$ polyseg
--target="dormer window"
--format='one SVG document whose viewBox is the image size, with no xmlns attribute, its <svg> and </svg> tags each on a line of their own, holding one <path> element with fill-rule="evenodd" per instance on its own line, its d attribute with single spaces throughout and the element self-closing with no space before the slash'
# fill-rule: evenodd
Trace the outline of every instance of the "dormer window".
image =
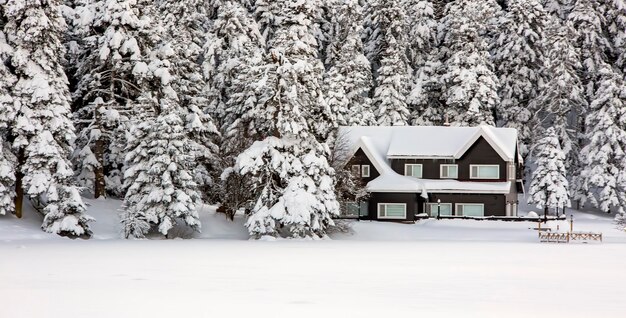
<svg viewBox="0 0 626 318">
<path fill-rule="evenodd" d="M 499 179 L 499 165 L 470 165 L 470 179 Z"/>
<path fill-rule="evenodd" d="M 367 178 L 365 177 L 370 177 L 370 166 L 368 165 L 362 165 L 361 168 L 361 177 Z"/>
<path fill-rule="evenodd" d="M 422 178 L 422 164 L 405 164 L 405 175 L 407 176 L 411 176 L 417 178 Z"/>
<path fill-rule="evenodd" d="M 370 165 L 352 165 L 351 170 L 352 168 L 352 171 L 355 176 L 359 176 L 365 178 L 370 177 Z"/>
</svg>

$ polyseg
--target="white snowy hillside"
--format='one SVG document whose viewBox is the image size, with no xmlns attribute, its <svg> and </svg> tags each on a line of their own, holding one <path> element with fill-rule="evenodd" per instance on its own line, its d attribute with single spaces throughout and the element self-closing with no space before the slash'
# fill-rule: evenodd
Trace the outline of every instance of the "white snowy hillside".
<svg viewBox="0 0 626 318">
<path fill-rule="evenodd" d="M 120 200 L 87 200 L 90 214 L 99 219 L 92 226 L 94 237 L 90 240 L 70 240 L 39 231 L 40 216 L 28 207 L 23 220 L 14 223 L 11 216 L 0 216 L 0 317 L 137 317 L 206 316 L 210 315 L 267 317 L 288 316 L 316 317 L 320 315 L 377 317 L 381 316 L 412 317 L 417 313 L 435 317 L 622 317 L 626 307 L 622 299 L 621 281 L 626 281 L 626 274 L 618 265 L 626 262 L 626 236 L 604 213 L 572 211 L 575 230 L 602 232 L 604 241 L 600 243 L 540 244 L 534 222 L 519 222 L 429 219 L 413 224 L 350 221 L 351 232 L 331 234 L 332 240 L 320 241 L 296 240 L 250 241 L 241 216 L 236 215 L 233 223 L 207 205 L 198 213 L 203 225 L 201 234 L 190 231 L 179 233 L 196 239 L 122 240 L 118 212 Z M 568 221 L 551 221 L 546 226 L 563 231 L 570 229 Z M 33 298 L 41 299 L 39 306 L 30 305 Z M 524 212 L 533 209 L 522 205 Z"/>
</svg>

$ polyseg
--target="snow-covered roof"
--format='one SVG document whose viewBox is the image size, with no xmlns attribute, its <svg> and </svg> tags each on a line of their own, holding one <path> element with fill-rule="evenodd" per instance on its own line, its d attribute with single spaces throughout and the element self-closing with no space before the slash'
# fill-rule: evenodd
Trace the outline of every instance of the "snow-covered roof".
<svg viewBox="0 0 626 318">
<path fill-rule="evenodd" d="M 381 175 L 367 184 L 368 191 L 375 192 L 413 192 L 420 193 L 425 197 L 430 193 L 509 193 L 511 186 L 511 182 L 467 182 L 445 179 L 419 179 L 398 174 L 390 167 L 388 159 L 399 158 L 407 158 L 430 159 L 436 158 L 447 159 L 458 159 L 482 136 L 498 153 L 506 161 L 513 161 L 516 154 L 517 136 L 517 130 L 508 128 L 497 128 L 490 126 L 466 127 L 422 126 L 353 126 L 349 127 L 340 127 L 339 136 L 344 139 L 350 145 L 352 154 L 361 148 Z"/>
<path fill-rule="evenodd" d="M 384 154 L 387 159 L 400 158 L 432 159 L 436 158 L 447 159 L 458 159 L 482 136 L 505 161 L 514 161 L 516 153 L 517 139 L 517 130 L 510 128 L 498 128 L 485 125 L 474 127 L 417 126 L 357 126 L 340 128 L 340 135 L 344 136 L 349 139 L 351 145 L 355 145 L 361 137 L 368 137 L 380 144 L 380 148 L 385 148 Z"/>
</svg>

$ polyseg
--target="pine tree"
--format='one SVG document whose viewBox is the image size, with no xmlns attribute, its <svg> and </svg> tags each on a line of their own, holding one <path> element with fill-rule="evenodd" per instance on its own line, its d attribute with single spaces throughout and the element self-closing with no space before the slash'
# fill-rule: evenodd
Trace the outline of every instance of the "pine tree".
<svg viewBox="0 0 626 318">
<path fill-rule="evenodd" d="M 442 91 L 442 98 L 445 102 L 447 108 L 446 113 L 453 124 L 458 125 L 494 124 L 493 109 L 500 102 L 497 94 L 498 86 L 498 80 L 494 73 L 493 66 L 488 54 L 486 41 L 482 36 L 486 31 L 489 22 L 496 14 L 497 4 L 490 0 L 460 0 L 447 4 L 446 12 L 439 26 L 439 40 L 442 45 L 440 56 L 442 63 L 443 73 L 441 77 Z"/>
<path fill-rule="evenodd" d="M 373 102 L 375 110 L 375 116 L 379 125 L 408 125 L 410 114 L 406 100 L 410 78 L 409 71 L 409 66 L 406 55 L 407 49 L 406 17 L 397 0 L 380 0 L 378 10 L 374 15 L 374 19 L 378 24 L 380 38 L 378 47 L 374 51 L 380 64 L 375 81 L 376 85 L 374 91 Z"/>
<path fill-rule="evenodd" d="M 581 63 L 583 67 L 584 74 L 582 78 L 586 89 L 586 95 L 589 101 L 593 96 L 598 85 L 598 72 L 609 62 L 607 54 L 612 52 L 612 46 L 605 34 L 607 27 L 607 22 L 605 18 L 605 8 L 600 1 L 594 0 L 578 0 L 575 4 L 569 16 L 569 20 L 571 20 L 575 29 L 577 30 L 577 37 L 575 46 L 580 50 Z"/>
<path fill-rule="evenodd" d="M 371 100 L 367 97 L 372 85 L 372 76 L 369 62 L 363 52 L 363 44 L 360 37 L 362 29 L 362 10 L 357 0 L 345 0 L 336 5 L 331 22 L 334 28 L 331 40 L 327 50 L 327 63 L 330 67 L 324 78 L 324 85 L 326 94 L 326 101 L 331 111 L 337 117 L 337 124 L 341 126 L 350 125 L 373 125 L 375 120 L 371 107 Z"/>
<path fill-rule="evenodd" d="M 407 103 L 410 104 L 412 123 L 418 125 L 430 125 L 443 124 L 444 120 L 442 106 L 439 100 L 440 94 L 439 75 L 437 71 L 441 63 L 438 59 L 437 22 L 435 15 L 435 2 L 420 0 L 404 0 L 404 6 L 407 11 L 409 47 L 408 59 L 412 70 L 412 83 L 410 93 L 407 97 Z"/>
<path fill-rule="evenodd" d="M 15 119 L 8 128 L 13 147 L 18 155 L 19 178 L 23 174 L 23 180 L 16 180 L 16 184 L 23 182 L 24 193 L 37 203 L 42 203 L 44 218 L 42 229 L 47 232 L 70 236 L 90 236 L 91 232 L 88 225 L 92 218 L 84 214 L 85 208 L 77 188 L 72 184 L 73 170 L 68 158 L 72 150 L 72 144 L 75 134 L 70 111 L 68 82 L 61 65 L 64 54 L 61 38 L 65 24 L 60 14 L 59 1 L 53 0 L 42 2 L 20 1 L 4 1 L 0 2 L 1 12 L 6 23 L 2 26 L 10 50 L 2 50 L 3 60 L 9 61 L 9 69 L 16 80 L 11 90 L 15 107 Z M 18 194 L 17 203 L 21 205 L 22 198 Z M 18 214 L 22 207 L 16 207 Z"/>
<path fill-rule="evenodd" d="M 583 205 L 588 201 L 594 206 L 605 212 L 609 212 L 613 209 L 622 214 L 626 211 L 626 86 L 621 75 L 610 68 L 609 66 L 598 71 L 601 79 L 600 85 L 596 91 L 587 116 L 584 136 L 587 143 L 582 149 L 579 155 L 583 168 L 575 182 L 575 197 L 578 202 Z"/>
<path fill-rule="evenodd" d="M 614 50 L 614 55 L 616 62 L 615 66 L 617 66 L 622 72 L 626 79 L 626 1 L 622 0 L 609 0 L 606 5 L 607 9 L 606 12 L 608 31 Z"/>
<path fill-rule="evenodd" d="M 500 20 L 500 33 L 491 49 L 494 53 L 493 59 L 496 66 L 496 73 L 499 78 L 500 88 L 498 94 L 502 101 L 496 105 L 496 124 L 517 129 L 520 143 L 520 153 L 525 157 L 528 152 L 528 148 L 533 138 L 534 129 L 537 125 L 532 102 L 538 95 L 539 87 L 544 81 L 542 72 L 545 59 L 545 41 L 548 16 L 539 3 L 535 0 L 514 0 L 509 2 L 508 11 Z"/>
<path fill-rule="evenodd" d="M 93 182 L 85 181 L 84 185 L 94 184 L 94 192 L 96 196 L 105 195 L 105 190 L 117 196 L 123 196 L 122 175 L 127 133 L 134 121 L 141 121 L 142 117 L 153 113 L 152 109 L 143 107 L 137 101 L 142 92 L 147 90 L 145 78 L 150 77 L 158 66 L 149 60 L 155 56 L 151 51 L 160 37 L 151 22 L 148 16 L 154 10 L 146 0 L 105 0 L 98 3 L 91 12 L 95 13 L 86 29 L 90 32 L 83 35 L 80 45 L 84 53 L 79 58 L 76 77 L 80 79 L 73 94 L 75 102 L 78 132 L 76 162 L 81 175 L 89 178 L 93 171 Z"/>
<path fill-rule="evenodd" d="M 566 21 L 572 9 L 576 0 L 543 0 L 543 6 L 547 12 L 551 14 L 556 17 L 562 21 Z"/>
<path fill-rule="evenodd" d="M 217 190 L 215 184 L 215 177 L 220 166 L 216 142 L 219 138 L 219 132 L 212 118 L 208 113 L 209 98 L 205 92 L 208 84 L 204 76 L 199 63 L 204 53 L 203 47 L 207 39 L 206 33 L 209 29 L 209 19 L 205 0 L 162 0 L 158 7 L 159 16 L 163 17 L 162 22 L 164 34 L 158 50 L 161 59 L 169 62 L 168 72 L 173 76 L 170 84 L 176 96 L 171 97 L 171 107 L 177 109 L 185 123 L 185 132 L 190 139 L 195 165 L 192 170 L 195 181 L 200 188 L 204 198 L 211 199 Z"/>
<path fill-rule="evenodd" d="M 196 209 L 200 201 L 200 194 L 193 179 L 194 156 L 193 145 L 189 141 L 184 128 L 184 122 L 174 107 L 169 106 L 164 102 L 161 113 L 155 118 L 150 118 L 136 127 L 129 142 L 129 151 L 126 158 L 125 185 L 127 189 L 125 200 L 125 211 L 121 216 L 125 237 L 143 238 L 152 226 L 156 227 L 161 234 L 166 235 L 179 221 L 197 231 L 201 230 L 198 213 Z"/>
<path fill-rule="evenodd" d="M 576 153 L 578 148 L 578 142 L 576 134 L 579 126 L 577 118 L 586 106 L 583 87 L 577 72 L 581 68 L 578 52 L 570 41 L 576 37 L 570 24 L 561 25 L 557 23 L 551 23 L 547 44 L 548 49 L 546 63 L 544 67 L 544 73 L 547 77 L 547 81 L 540 90 L 539 95 L 535 100 L 536 105 L 530 106 L 539 111 L 538 115 L 541 121 L 541 127 L 554 127 L 560 143 L 566 156 L 566 168 L 571 169 L 576 169 L 576 159 L 572 154 Z"/>
<path fill-rule="evenodd" d="M 322 97 L 319 86 L 318 67 L 314 61 L 316 54 L 314 38 L 308 25 L 315 9 L 315 3 L 296 3 L 284 0 L 278 1 L 273 16 L 278 17 L 273 28 L 273 37 L 268 44 L 271 49 L 264 59 L 262 80 L 257 83 L 262 93 L 255 104 L 258 108 L 252 111 L 258 117 L 257 126 L 264 139 L 255 143 L 238 156 L 233 171 L 250 181 L 250 188 L 255 197 L 249 207 L 250 213 L 246 226 L 253 237 L 282 235 L 292 237 L 323 237 L 328 226 L 333 224 L 331 217 L 339 212 L 334 192 L 333 170 L 327 162 L 328 147 L 319 141 L 319 131 L 312 128 L 306 118 L 315 118 L 319 108 L 315 103 Z"/>
<path fill-rule="evenodd" d="M 15 174 L 16 158 L 10 150 L 10 146 L 8 143 L 0 142 L 0 215 L 11 213 L 13 213 L 15 208 L 14 204 L 15 190 Z"/>
<path fill-rule="evenodd" d="M 568 190 L 569 185 L 566 176 L 565 159 L 565 155 L 560 145 L 555 129 L 548 128 L 541 139 L 534 145 L 533 155 L 536 167 L 533 172 L 529 192 L 530 196 L 528 202 L 530 204 L 535 204 L 537 208 L 543 208 L 547 213 L 548 209 L 557 209 L 557 211 L 570 206 L 570 196 Z"/>
</svg>

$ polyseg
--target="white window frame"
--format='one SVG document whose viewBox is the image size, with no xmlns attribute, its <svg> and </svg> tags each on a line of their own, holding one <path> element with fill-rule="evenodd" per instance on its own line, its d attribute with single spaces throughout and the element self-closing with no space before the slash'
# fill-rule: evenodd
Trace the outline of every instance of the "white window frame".
<svg viewBox="0 0 626 318">
<path fill-rule="evenodd" d="M 380 219 L 406 219 L 407 212 L 407 208 L 406 203 L 378 203 L 377 206 L 377 217 Z M 383 206 L 384 205 L 402 205 L 404 208 L 404 213 L 403 217 L 391 216 L 381 216 L 381 206 Z"/>
<path fill-rule="evenodd" d="M 437 205 L 439 204 L 442 206 L 446 205 L 450 207 L 450 214 L 448 215 L 454 215 L 452 208 L 452 203 L 434 203 L 430 202 L 428 203 L 424 203 L 424 212 L 430 216 L 433 217 L 437 217 L 437 213 L 436 208 L 437 210 Z M 428 212 L 427 213 L 426 209 L 429 205 L 431 208 L 432 214 L 430 211 Z M 432 211 L 432 208 L 436 209 L 434 210 L 436 211 Z"/>
<path fill-rule="evenodd" d="M 458 164 L 441 164 L 440 167 L 440 178 L 443 179 L 458 179 Z M 445 177 L 444 178 L 443 173 L 444 167 L 448 168 L 449 167 L 456 167 L 456 176 L 452 177 L 449 176 Z"/>
<path fill-rule="evenodd" d="M 361 165 L 361 177 L 370 177 L 370 169 L 371 171 L 370 165 Z"/>
<path fill-rule="evenodd" d="M 361 175 L 361 166 L 359 165 L 352 165 L 351 170 L 353 174 L 357 176 Z"/>
<path fill-rule="evenodd" d="M 470 165 L 470 179 L 491 179 L 496 180 L 500 179 L 500 166 L 496 164 L 477 164 L 473 165 Z M 474 167 L 477 167 L 478 173 L 480 176 L 480 168 L 483 167 L 496 167 L 497 169 L 497 177 L 493 178 L 489 178 L 481 177 L 473 175 Z"/>
<path fill-rule="evenodd" d="M 482 216 L 485 216 L 485 208 L 483 203 L 456 203 L 455 206 L 454 215 L 459 216 L 463 216 L 463 214 L 459 214 L 459 209 L 458 211 L 459 206 L 467 206 L 465 205 L 472 206 L 481 206 L 482 208 Z"/>
<path fill-rule="evenodd" d="M 413 164 L 405 163 L 404 168 L 404 174 L 405 176 L 409 176 L 422 179 L 421 178 L 423 177 L 423 165 L 421 164 Z M 407 168 L 410 166 L 419 166 L 420 168 L 420 176 L 415 176 L 407 174 Z"/>
</svg>

